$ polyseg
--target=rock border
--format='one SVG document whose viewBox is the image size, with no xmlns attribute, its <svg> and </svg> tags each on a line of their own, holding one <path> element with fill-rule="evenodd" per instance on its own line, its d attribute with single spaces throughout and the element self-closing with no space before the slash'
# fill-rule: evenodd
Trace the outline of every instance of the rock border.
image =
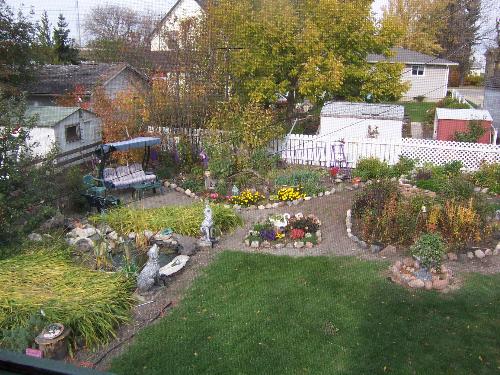
<svg viewBox="0 0 500 375">
<path fill-rule="evenodd" d="M 264 205 L 253 205 L 245 207 L 235 204 L 236 205 L 228 204 L 223 204 L 225 208 L 233 208 L 238 211 L 247 211 L 258 210 L 273 209 L 286 206 L 296 206 L 305 201 L 310 201 L 310 200 L 329 196 L 344 190 L 352 191 L 363 186 L 363 182 L 359 184 L 353 184 L 353 186 L 345 186 L 342 184 L 314 195 L 292 201 L 269 202 Z M 164 181 L 164 188 L 170 188 L 195 200 L 200 201 L 204 201 L 205 199 L 192 192 L 190 189 L 184 189 L 176 184 L 168 181 Z"/>
<path fill-rule="evenodd" d="M 413 289 L 438 290 L 443 290 L 448 288 L 453 281 L 453 271 L 442 264 L 440 272 L 432 268 L 427 274 L 424 270 L 425 279 L 418 275 L 422 270 L 418 261 L 408 257 L 397 261 L 390 267 L 391 275 L 390 277 L 393 282 Z"/>
<path fill-rule="evenodd" d="M 317 230 L 315 234 L 317 239 L 317 245 L 312 242 L 306 240 L 308 239 L 305 237 L 300 241 L 295 241 L 291 240 L 286 243 L 279 243 L 273 244 L 268 241 L 251 241 L 247 239 L 244 240 L 245 246 L 256 249 L 276 248 L 274 249 L 291 248 L 301 249 L 304 248 L 311 249 L 319 245 L 322 241 L 322 235 L 321 230 Z"/>
</svg>

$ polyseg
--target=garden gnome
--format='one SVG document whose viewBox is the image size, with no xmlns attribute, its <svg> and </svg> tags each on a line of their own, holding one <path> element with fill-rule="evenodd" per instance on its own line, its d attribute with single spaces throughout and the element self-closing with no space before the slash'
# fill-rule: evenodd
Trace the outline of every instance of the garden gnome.
<svg viewBox="0 0 500 375">
<path fill-rule="evenodd" d="M 204 219 L 201 225 L 201 229 L 202 237 L 201 243 L 205 244 L 210 246 L 212 243 L 210 236 L 211 229 L 212 229 L 214 224 L 213 221 L 212 214 L 212 210 L 207 202 L 205 209 L 204 210 Z"/>
<path fill-rule="evenodd" d="M 158 278 L 159 269 L 160 267 L 158 262 L 159 254 L 158 247 L 155 243 L 149 250 L 147 254 L 149 259 L 139 275 L 137 280 L 137 284 L 139 291 L 145 292 L 152 288 Z"/>
</svg>

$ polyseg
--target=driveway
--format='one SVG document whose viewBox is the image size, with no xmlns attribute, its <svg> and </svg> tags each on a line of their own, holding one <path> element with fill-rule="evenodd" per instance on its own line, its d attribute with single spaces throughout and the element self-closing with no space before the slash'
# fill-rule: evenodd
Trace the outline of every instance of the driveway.
<svg viewBox="0 0 500 375">
<path fill-rule="evenodd" d="M 481 107 L 483 106 L 484 98 L 484 87 L 465 86 L 463 87 L 459 87 L 457 90 L 465 99 Z"/>
</svg>

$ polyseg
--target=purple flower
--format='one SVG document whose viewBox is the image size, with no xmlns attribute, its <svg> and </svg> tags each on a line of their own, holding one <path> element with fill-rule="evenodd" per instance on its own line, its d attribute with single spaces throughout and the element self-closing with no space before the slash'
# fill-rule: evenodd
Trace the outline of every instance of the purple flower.
<svg viewBox="0 0 500 375">
<path fill-rule="evenodd" d="M 264 229 L 260 231 L 260 237 L 264 240 L 270 241 L 274 241 L 276 238 L 276 232 L 273 230 Z"/>
</svg>

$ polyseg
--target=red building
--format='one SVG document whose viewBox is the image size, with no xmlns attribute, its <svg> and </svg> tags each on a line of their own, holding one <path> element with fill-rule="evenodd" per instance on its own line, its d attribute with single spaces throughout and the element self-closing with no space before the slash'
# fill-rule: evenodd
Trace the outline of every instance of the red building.
<svg viewBox="0 0 500 375">
<path fill-rule="evenodd" d="M 434 134 L 433 138 L 436 140 L 449 141 L 455 141 L 456 134 L 457 132 L 466 133 L 470 130 L 470 125 L 471 121 L 476 121 L 484 130 L 484 134 L 479 138 L 478 143 L 490 144 L 496 142 L 496 133 L 492 124 L 493 122 L 492 118 L 489 112 L 485 110 L 469 109 L 459 109 L 437 108 L 434 123 Z"/>
</svg>

